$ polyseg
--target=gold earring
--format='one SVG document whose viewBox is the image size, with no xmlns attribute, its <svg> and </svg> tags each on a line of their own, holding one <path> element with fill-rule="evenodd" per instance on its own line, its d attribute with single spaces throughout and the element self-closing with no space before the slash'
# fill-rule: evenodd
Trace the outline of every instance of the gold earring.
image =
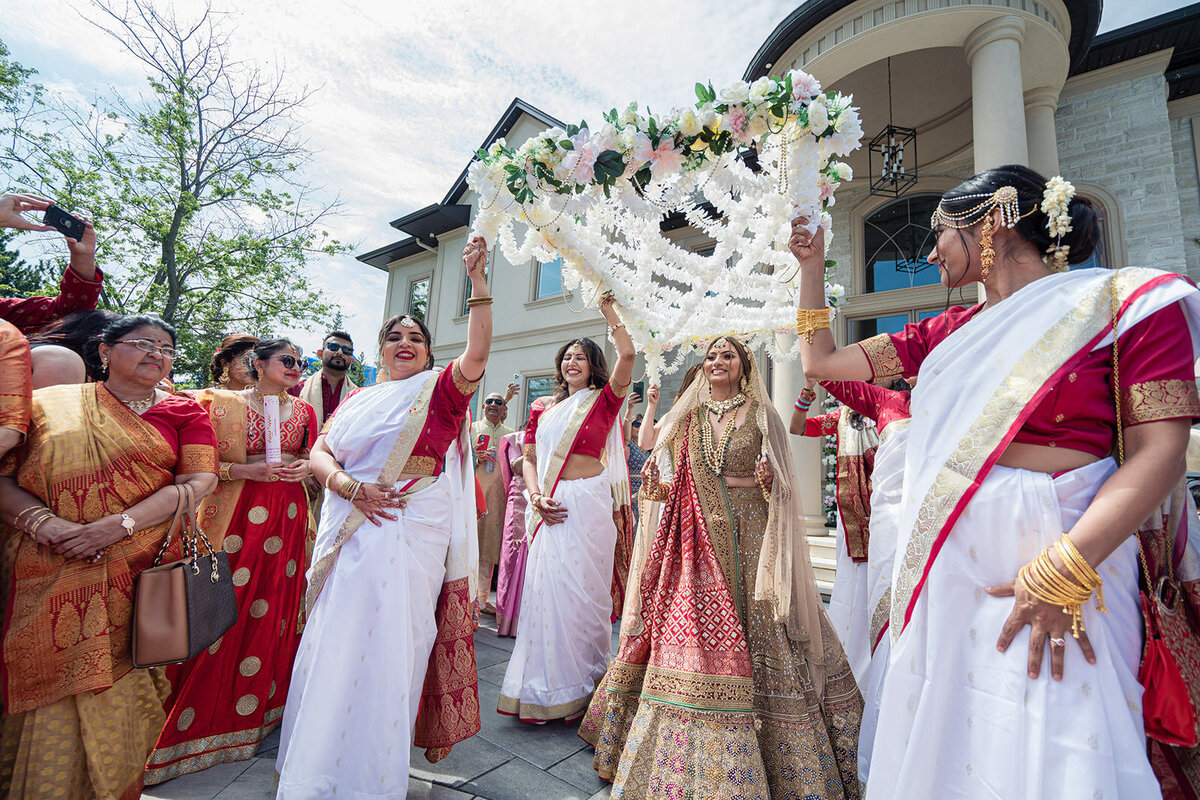
<svg viewBox="0 0 1200 800">
<path fill-rule="evenodd" d="M 981 276 L 983 281 L 987 280 L 994 265 L 995 257 L 995 251 L 993 246 L 994 224 L 990 214 L 985 221 L 979 238 L 979 242 L 981 253 Z"/>
<path fill-rule="evenodd" d="M 228 366 L 225 366 L 219 378 L 218 383 L 223 386 L 227 386 L 230 379 L 230 375 Z"/>
</svg>

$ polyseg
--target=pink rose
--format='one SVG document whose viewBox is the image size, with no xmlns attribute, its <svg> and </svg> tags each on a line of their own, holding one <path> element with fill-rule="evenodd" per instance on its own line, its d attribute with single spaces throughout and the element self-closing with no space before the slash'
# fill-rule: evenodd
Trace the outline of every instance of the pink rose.
<svg viewBox="0 0 1200 800">
<path fill-rule="evenodd" d="M 571 139 L 574 149 L 566 154 L 563 160 L 563 166 L 569 177 L 579 184 L 588 184 L 594 180 L 594 166 L 600 152 L 598 145 L 593 142 L 589 133 L 586 129 L 581 131 Z"/>
<path fill-rule="evenodd" d="M 740 143 L 745 142 L 747 138 L 748 120 L 748 115 L 743 105 L 735 105 L 730 107 L 726 113 L 725 119 L 733 135 L 734 139 Z"/>
<path fill-rule="evenodd" d="M 792 74 L 793 80 L 793 98 L 800 100 L 807 100 L 821 94 L 822 88 L 818 80 L 813 76 L 805 72 L 797 71 Z"/>
<path fill-rule="evenodd" d="M 659 147 L 654 150 L 651 156 L 651 170 L 652 178 L 656 180 L 677 172 L 681 169 L 684 157 L 682 150 L 675 150 L 672 139 L 663 139 L 660 143 Z"/>
</svg>

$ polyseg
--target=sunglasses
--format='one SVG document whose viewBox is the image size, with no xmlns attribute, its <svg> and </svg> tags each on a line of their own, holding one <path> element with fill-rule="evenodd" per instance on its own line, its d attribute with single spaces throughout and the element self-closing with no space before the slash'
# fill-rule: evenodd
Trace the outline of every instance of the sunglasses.
<svg viewBox="0 0 1200 800">
<path fill-rule="evenodd" d="M 485 405 L 493 405 L 500 406 L 504 405 L 504 401 L 502 399 L 494 398 L 484 400 Z"/>
<path fill-rule="evenodd" d="M 275 357 L 285 368 L 290 369 L 294 368 L 299 362 L 293 355 L 279 355 Z"/>
<path fill-rule="evenodd" d="M 341 352 L 350 355 L 354 354 L 352 345 L 344 345 L 333 342 L 329 342 L 324 345 L 324 350 L 331 352 Z"/>
<path fill-rule="evenodd" d="M 139 350 L 146 353 L 156 353 L 165 359 L 169 360 L 173 360 L 178 352 L 173 347 L 167 346 L 159 346 L 152 340 L 141 338 L 136 339 L 120 340 L 113 344 L 130 344 L 135 346 Z"/>
</svg>

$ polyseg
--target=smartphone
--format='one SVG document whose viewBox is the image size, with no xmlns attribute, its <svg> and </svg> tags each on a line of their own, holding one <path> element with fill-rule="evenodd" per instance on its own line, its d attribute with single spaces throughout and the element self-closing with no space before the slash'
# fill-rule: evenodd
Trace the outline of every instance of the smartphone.
<svg viewBox="0 0 1200 800">
<path fill-rule="evenodd" d="M 43 223 L 49 225 L 68 237 L 77 241 L 81 240 L 87 227 L 83 220 L 73 215 L 56 205 L 52 205 L 45 209 Z"/>
<path fill-rule="evenodd" d="M 513 375 L 511 382 L 517 384 L 519 387 L 521 384 L 521 380 L 522 376 L 519 372 Z"/>
<path fill-rule="evenodd" d="M 646 399 L 645 390 L 645 381 L 637 381 L 631 385 L 630 393 L 637 393 L 641 397 L 643 401 Z"/>
</svg>

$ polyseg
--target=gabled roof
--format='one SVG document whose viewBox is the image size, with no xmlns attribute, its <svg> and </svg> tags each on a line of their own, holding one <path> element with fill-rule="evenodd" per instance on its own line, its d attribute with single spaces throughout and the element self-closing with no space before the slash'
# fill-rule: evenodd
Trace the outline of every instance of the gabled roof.
<svg viewBox="0 0 1200 800">
<path fill-rule="evenodd" d="M 1090 49 L 1071 73 L 1078 74 L 1098 69 L 1155 52 L 1173 48 L 1171 60 L 1165 73 L 1169 86 L 1169 100 L 1174 100 L 1200 93 L 1200 2 L 1103 34 L 1096 37 Z"/>
<path fill-rule="evenodd" d="M 417 254 L 428 248 L 436 248 L 438 235 L 467 226 L 470 219 L 470 206 L 457 203 L 468 190 L 466 178 L 470 161 L 460 174 L 443 200 L 394 220 L 389 224 L 403 232 L 409 234 L 409 238 L 357 255 L 355 259 L 384 271 L 391 262 Z M 560 121 L 516 96 L 478 149 L 485 149 L 509 133 L 523 114 L 543 122 L 547 127 L 564 125 Z"/>
</svg>

